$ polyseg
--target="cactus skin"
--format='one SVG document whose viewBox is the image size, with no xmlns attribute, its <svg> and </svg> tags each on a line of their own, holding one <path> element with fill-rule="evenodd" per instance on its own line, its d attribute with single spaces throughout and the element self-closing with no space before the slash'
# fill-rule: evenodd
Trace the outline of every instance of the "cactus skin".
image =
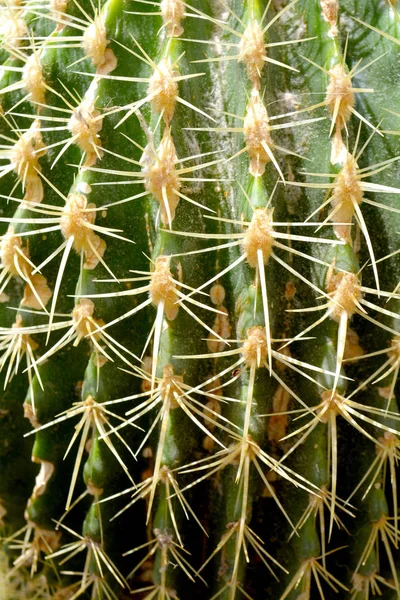
<svg viewBox="0 0 400 600">
<path fill-rule="evenodd" d="M 397 0 L 206 0 L 118 1 L 35 4 L 29 0 L 0 6 L 1 64 L 0 244 L 2 262 L 0 300 L 0 598 L 126 599 L 130 593 L 147 600 L 176 598 L 310 600 L 336 597 L 351 600 L 400 598 L 398 478 L 400 415 L 396 398 L 400 360 L 398 237 L 400 233 L 398 114 L 400 27 Z"/>
</svg>

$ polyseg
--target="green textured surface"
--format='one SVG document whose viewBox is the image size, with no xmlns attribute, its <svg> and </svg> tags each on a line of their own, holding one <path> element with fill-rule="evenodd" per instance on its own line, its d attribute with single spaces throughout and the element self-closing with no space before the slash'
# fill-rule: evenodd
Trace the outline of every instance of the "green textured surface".
<svg viewBox="0 0 400 600">
<path fill-rule="evenodd" d="M 83 268 L 87 252 L 58 253 L 41 270 L 51 290 L 60 289 L 43 311 L 26 311 L 23 280 L 13 275 L 0 302 L 0 530 L 4 551 L 0 557 L 0 596 L 7 600 L 44 598 L 126 599 L 131 589 L 142 600 L 199 599 L 369 600 L 376 596 L 392 600 L 400 596 L 397 491 L 400 424 L 396 397 L 400 350 L 386 354 L 399 328 L 399 298 L 390 296 L 400 280 L 398 248 L 400 232 L 399 147 L 400 116 L 387 111 L 398 111 L 400 25 L 396 2 L 384 0 L 340 0 L 336 36 L 322 13 L 322 3 L 334 12 L 336 1 L 196 0 L 184 6 L 183 32 L 170 38 L 171 24 L 164 24 L 159 10 L 178 1 L 111 0 L 95 8 L 91 2 L 68 2 L 65 17 L 46 4 L 1 4 L 0 92 L 21 78 L 21 67 L 35 44 L 47 86 L 45 107 L 29 101 L 22 86 L 2 93 L 0 200 L 1 234 L 11 225 L 28 240 L 31 263 L 39 266 L 63 244 L 61 211 L 68 194 L 82 194 L 96 207 L 94 228 L 85 230 L 106 244 L 92 269 Z M 39 158 L 44 194 L 42 206 L 22 203 L 24 192 L 15 172 L 6 173 L 12 143 L 38 117 L 48 152 Z M 329 195 L 357 142 L 358 175 L 373 172 L 363 180 L 362 228 L 352 218 L 347 243 L 338 245 L 338 227 L 332 224 Z M 354 110 L 342 131 L 342 157 L 332 165 L 331 119 L 325 101 L 330 69 L 345 62 L 356 90 Z M 169 130 L 178 162 L 171 166 L 179 175 L 169 192 L 182 194 L 170 224 L 161 218 L 158 201 L 146 188 Z M 243 133 L 255 102 L 262 102 L 268 113 L 273 156 L 258 177 L 250 173 Z M 72 114 L 88 128 L 90 119 L 77 104 L 90 97 L 101 118 L 99 157 L 86 166 L 82 147 L 71 142 L 68 121 Z M 260 79 L 237 60 L 247 24 L 263 18 L 267 48 Z M 82 33 L 100 14 L 115 62 L 105 77 L 85 54 Z M 355 311 L 336 305 L 342 324 L 327 314 L 331 281 L 351 273 L 362 279 L 361 308 Z M 161 115 L 150 93 L 149 82 L 158 61 L 171 61 L 179 102 Z M 30 386 L 22 350 L 19 365 L 9 372 L 12 326 L 17 314 L 34 343 L 37 368 Z M 264 245 L 262 273 L 250 257 L 247 232 L 267 207 L 273 212 L 272 254 Z M 174 300 L 156 301 L 153 272 L 162 257 L 169 257 Z M 25 21 L 31 37 L 10 48 L 6 24 L 10 14 Z M 272 360 L 264 341 L 259 355 L 247 355 L 250 336 L 269 325 Z M 95 310 L 82 334 L 70 314 L 89 298 Z M 342 412 L 328 407 L 329 392 L 334 386 Z M 51 465 L 51 478 L 42 482 L 37 463 Z M 57 526 L 61 539 L 45 545 Z M 168 396 L 168 368 L 175 396 Z M 56 222 L 58 231 L 39 232 Z M 228 342 L 210 337 L 212 328 Z M 23 418 L 24 402 L 33 427 Z M 162 201 L 160 178 L 154 193 Z M 48 341 L 46 335 L 48 321 L 54 324 Z M 65 346 L 55 350 L 68 331 Z"/>
</svg>

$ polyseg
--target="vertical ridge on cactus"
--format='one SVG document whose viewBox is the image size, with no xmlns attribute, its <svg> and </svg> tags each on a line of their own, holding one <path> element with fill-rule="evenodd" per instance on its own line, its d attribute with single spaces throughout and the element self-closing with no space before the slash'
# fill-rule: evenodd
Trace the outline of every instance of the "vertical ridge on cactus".
<svg viewBox="0 0 400 600">
<path fill-rule="evenodd" d="M 399 118 L 398 103 L 400 26 L 397 0 L 105 0 L 95 5 L 91 0 L 10 0 L 0 4 L 0 594 L 4 600 L 64 599 L 121 600 L 131 596 L 148 600 L 198 599 L 361 600 L 400 598 L 399 507 L 398 477 L 400 418 L 398 407 L 400 289 Z"/>
</svg>

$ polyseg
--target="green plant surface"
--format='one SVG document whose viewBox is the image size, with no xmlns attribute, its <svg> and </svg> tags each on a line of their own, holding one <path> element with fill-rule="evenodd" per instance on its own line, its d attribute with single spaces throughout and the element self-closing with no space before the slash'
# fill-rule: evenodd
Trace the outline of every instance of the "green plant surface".
<svg viewBox="0 0 400 600">
<path fill-rule="evenodd" d="M 150 600 L 194 599 L 361 600 L 400 598 L 398 481 L 399 439 L 400 302 L 399 99 L 400 25 L 397 0 L 134 0 L 25 2 L 16 0 L 0 4 L 0 160 L 0 599 L 121 599 L 135 597 Z"/>
</svg>

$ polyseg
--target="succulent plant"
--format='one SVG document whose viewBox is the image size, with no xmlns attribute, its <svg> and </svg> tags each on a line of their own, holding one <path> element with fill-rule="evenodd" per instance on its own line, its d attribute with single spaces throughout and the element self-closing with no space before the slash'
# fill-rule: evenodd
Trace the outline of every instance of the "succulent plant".
<svg viewBox="0 0 400 600">
<path fill-rule="evenodd" d="M 8 0 L 1 3 L 0 150 L 0 599 L 50 599 L 257 599 L 290 600 L 400 598 L 400 532 L 397 479 L 400 450 L 400 415 L 396 399 L 400 367 L 399 146 L 400 22 L 396 0 L 109 0 L 95 4 L 90 0 Z"/>
</svg>

